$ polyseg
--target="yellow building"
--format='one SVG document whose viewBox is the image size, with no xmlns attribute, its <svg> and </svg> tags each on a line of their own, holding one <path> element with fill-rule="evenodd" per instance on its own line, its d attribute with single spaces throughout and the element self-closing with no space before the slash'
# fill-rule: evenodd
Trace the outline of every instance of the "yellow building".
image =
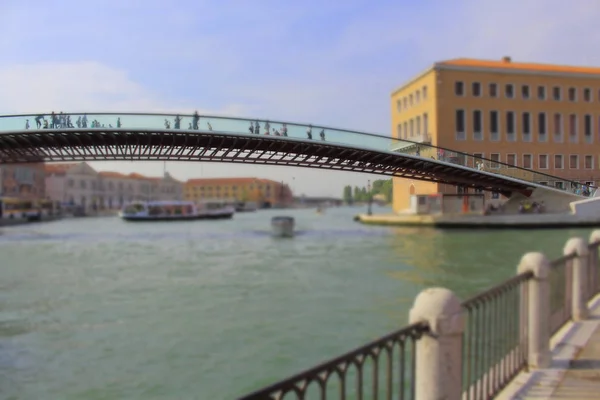
<svg viewBox="0 0 600 400">
<path fill-rule="evenodd" d="M 513 62 L 508 56 L 498 61 L 477 60 L 464 58 L 438 62 L 393 92 L 391 96 L 392 114 L 392 137 L 428 144 L 501 162 L 592 185 L 600 183 L 599 159 L 600 155 L 600 68 L 566 66 Z M 457 193 L 463 189 L 448 185 L 394 178 L 394 211 L 410 209 L 411 194 Z M 439 151 L 422 146 L 419 150 L 421 156 L 439 158 Z M 565 188 L 565 181 L 543 181 L 544 177 L 539 176 L 535 179 L 542 183 Z M 412 146 L 402 152 L 416 152 L 418 146 Z"/>
<path fill-rule="evenodd" d="M 284 183 L 266 179 L 252 178 L 207 178 L 205 179 L 190 179 L 185 183 L 184 194 L 184 198 L 191 201 L 212 200 L 229 200 L 255 202 L 260 206 L 265 206 L 288 205 L 292 203 L 293 199 L 292 193 L 289 187 Z"/>
</svg>

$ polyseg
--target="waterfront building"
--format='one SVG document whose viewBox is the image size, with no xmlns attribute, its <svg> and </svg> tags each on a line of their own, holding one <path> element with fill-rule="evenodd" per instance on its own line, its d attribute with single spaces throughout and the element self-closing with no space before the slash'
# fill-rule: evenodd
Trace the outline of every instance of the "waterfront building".
<svg viewBox="0 0 600 400">
<path fill-rule="evenodd" d="M 29 163 L 25 164 L 18 164 L 4 165 L 0 166 L 0 196 L 13 197 L 30 200 L 42 199 L 46 196 L 45 181 L 45 172 L 43 163 Z"/>
<path fill-rule="evenodd" d="M 292 204 L 293 200 L 293 196 L 289 187 L 286 183 L 266 179 L 252 178 L 207 178 L 203 179 L 190 179 L 185 183 L 184 196 L 185 200 L 198 201 L 209 199 L 215 199 L 255 202 L 260 206 L 264 207 L 279 206 L 286 206 Z"/>
<path fill-rule="evenodd" d="M 98 172 L 85 162 L 69 164 L 46 164 L 46 176 L 47 198 L 66 204 L 81 206 L 88 211 L 120 208 L 127 202 L 138 200 L 150 201 L 161 200 L 182 200 L 183 182 L 177 180 L 167 173 L 162 177 L 149 177 L 135 173 L 129 174 L 123 174 L 115 172 Z"/>
<path fill-rule="evenodd" d="M 438 62 L 394 91 L 391 96 L 393 137 L 441 147 L 540 172 L 591 185 L 600 185 L 600 146 L 600 68 L 539 64 L 513 61 L 509 56 L 493 61 L 461 58 Z M 394 178 L 393 208 L 397 212 L 411 208 L 412 195 L 437 194 L 463 194 L 463 188 L 440 184 L 399 178 Z M 438 158 L 441 154 L 424 154 L 427 148 L 399 143 L 397 151 Z M 539 182 L 567 190 L 565 181 L 543 181 L 541 176 Z M 492 162 L 489 171 L 499 167 Z"/>
</svg>

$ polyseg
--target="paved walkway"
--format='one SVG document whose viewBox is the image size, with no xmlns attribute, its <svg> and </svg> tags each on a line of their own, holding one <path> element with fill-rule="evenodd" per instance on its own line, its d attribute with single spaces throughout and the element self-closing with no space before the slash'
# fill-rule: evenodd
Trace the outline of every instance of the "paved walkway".
<svg viewBox="0 0 600 400">
<path fill-rule="evenodd" d="M 547 369 L 521 373 L 515 379 L 496 399 L 570 399 L 575 400 L 600 399 L 600 295 L 590 303 L 591 314 L 589 320 L 568 324 L 552 338 L 553 360 L 552 365 Z"/>
</svg>

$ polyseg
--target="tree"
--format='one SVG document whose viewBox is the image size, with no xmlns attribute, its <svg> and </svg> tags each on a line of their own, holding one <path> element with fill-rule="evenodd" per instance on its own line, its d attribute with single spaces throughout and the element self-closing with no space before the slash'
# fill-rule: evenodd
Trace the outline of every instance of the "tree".
<svg viewBox="0 0 600 400">
<path fill-rule="evenodd" d="M 352 188 L 350 185 L 346 185 L 343 190 L 343 201 L 347 204 L 352 204 L 354 199 L 353 198 L 352 192 Z"/>
</svg>

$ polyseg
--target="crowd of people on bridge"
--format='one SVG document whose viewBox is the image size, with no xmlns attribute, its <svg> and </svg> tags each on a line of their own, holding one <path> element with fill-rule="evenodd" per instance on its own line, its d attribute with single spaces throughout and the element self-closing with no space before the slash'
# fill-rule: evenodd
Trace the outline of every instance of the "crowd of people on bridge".
<svg viewBox="0 0 600 400">
<path fill-rule="evenodd" d="M 48 115 L 40 114 L 35 117 L 36 129 L 64 129 L 85 128 L 122 128 L 121 118 L 117 117 L 114 127 L 111 123 L 107 126 L 95 119 L 90 122 L 86 113 L 78 117 L 73 125 L 71 115 L 61 112 L 57 113 L 53 112 Z M 249 129 L 250 134 L 259 135 L 268 135 L 288 137 L 288 128 L 286 123 L 282 123 L 280 129 L 272 128 L 268 120 L 264 122 L 264 126 L 261 131 L 261 123 L 256 119 L 255 121 L 249 121 Z M 168 119 L 163 120 L 165 129 L 181 129 L 182 117 L 177 114 L 173 119 L 173 123 Z M 192 115 L 192 119 L 188 126 L 187 130 L 199 130 L 201 117 L 197 111 Z M 306 139 L 313 140 L 313 128 L 310 124 L 306 130 Z M 322 141 L 326 140 L 325 129 L 320 129 L 319 136 Z M 30 119 L 26 119 L 25 129 L 31 129 Z M 208 131 L 214 130 L 211 124 L 209 121 L 206 122 Z"/>
</svg>

